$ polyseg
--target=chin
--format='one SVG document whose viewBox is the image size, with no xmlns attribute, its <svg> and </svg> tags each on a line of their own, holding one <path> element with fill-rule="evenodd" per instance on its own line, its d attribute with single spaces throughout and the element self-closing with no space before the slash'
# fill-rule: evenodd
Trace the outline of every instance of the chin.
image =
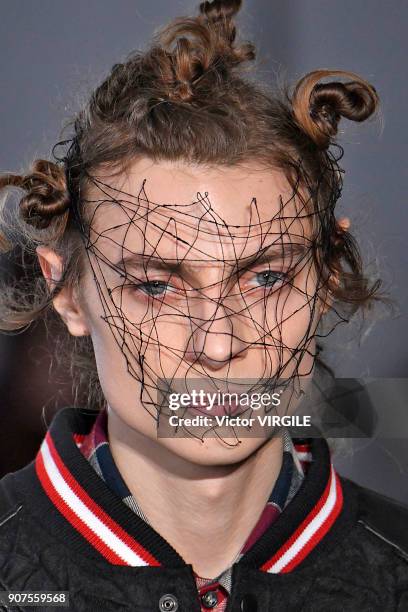
<svg viewBox="0 0 408 612">
<path fill-rule="evenodd" d="M 202 466 L 231 465 L 244 461 L 260 448 L 265 442 L 265 438 L 241 438 L 239 441 L 235 438 L 224 438 L 223 440 L 214 437 L 210 438 L 204 438 L 204 440 L 180 438 L 173 439 L 165 438 L 159 439 L 159 443 L 164 446 L 173 453 L 188 462 Z"/>
</svg>

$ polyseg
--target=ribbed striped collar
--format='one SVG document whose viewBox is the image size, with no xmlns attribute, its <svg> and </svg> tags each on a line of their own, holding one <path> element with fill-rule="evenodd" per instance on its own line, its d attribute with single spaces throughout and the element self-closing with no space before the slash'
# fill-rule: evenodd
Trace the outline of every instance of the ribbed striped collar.
<svg viewBox="0 0 408 612">
<path fill-rule="evenodd" d="M 300 451 L 296 451 L 288 430 L 283 428 L 283 454 L 281 468 L 263 512 L 249 535 L 236 559 L 249 549 L 265 530 L 277 518 L 299 488 L 310 461 L 308 453 L 304 452 L 305 446 L 301 447 Z M 84 436 L 82 440 L 77 439 L 77 444 L 81 451 L 101 478 L 103 478 L 110 488 L 137 514 L 144 520 L 149 523 L 149 519 L 141 509 L 136 498 L 132 494 L 118 469 L 111 453 L 108 435 L 108 414 L 106 409 L 102 409 L 97 416 L 89 434 Z"/>
<path fill-rule="evenodd" d="M 185 567 L 186 563 L 168 542 L 148 524 L 134 513 L 107 485 L 98 475 L 76 445 L 91 429 L 97 413 L 69 407 L 61 410 L 53 418 L 35 460 L 35 467 L 42 494 L 38 497 L 38 502 L 50 523 L 57 527 L 65 542 L 88 555 L 96 555 L 105 559 L 109 564 L 139 567 L 146 566 Z M 311 439 L 304 445 L 298 447 L 299 459 L 305 453 L 310 453 L 312 460 L 300 489 L 283 513 L 242 557 L 238 562 L 269 573 L 283 573 L 293 571 L 324 539 L 341 513 L 343 502 L 341 483 L 331 463 L 329 450 L 326 441 L 320 438 Z"/>
</svg>

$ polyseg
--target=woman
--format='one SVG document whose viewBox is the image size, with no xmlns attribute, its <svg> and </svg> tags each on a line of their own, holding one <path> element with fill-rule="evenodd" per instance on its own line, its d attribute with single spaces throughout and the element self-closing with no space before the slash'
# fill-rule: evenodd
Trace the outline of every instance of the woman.
<svg viewBox="0 0 408 612">
<path fill-rule="evenodd" d="M 219 417 L 253 417 L 256 407 L 241 405 L 241 397 L 261 392 L 276 402 L 264 405 L 262 415 L 294 413 L 315 375 L 323 322 L 329 316 L 344 324 L 356 310 L 368 308 L 379 296 L 379 282 L 370 283 L 364 275 L 358 247 L 349 231 L 349 219 L 336 219 L 335 206 L 341 192 L 340 148 L 334 142 L 340 117 L 360 122 L 375 114 L 379 101 L 374 87 L 353 73 L 321 70 L 306 75 L 290 93 L 273 92 L 245 77 L 242 67 L 256 56 L 252 43 L 237 43 L 234 17 L 242 3 L 238 0 L 201 2 L 199 16 L 175 19 L 154 36 L 151 47 L 116 65 L 75 120 L 73 137 L 64 143 L 56 162 L 37 160 L 27 175 L 4 175 L 0 186 L 23 189 L 18 228 L 12 218 L 2 240 L 3 250 L 12 249 L 16 240 L 38 256 L 38 266 L 30 271 L 32 285 L 2 293 L 2 329 L 19 329 L 52 310 L 60 316 L 74 342 L 73 366 L 87 353 L 92 362 L 87 403 L 57 412 L 33 463 L 1 479 L 0 497 L 0 583 L 4 591 L 66 591 L 71 610 L 227 610 L 236 611 L 358 609 L 404 610 L 408 604 L 407 508 L 339 476 L 333 468 L 326 439 L 316 434 L 293 440 L 286 430 L 224 424 Z M 210 398 L 215 391 L 236 392 L 234 402 Z M 180 408 L 169 407 L 172 399 L 180 398 Z"/>
</svg>

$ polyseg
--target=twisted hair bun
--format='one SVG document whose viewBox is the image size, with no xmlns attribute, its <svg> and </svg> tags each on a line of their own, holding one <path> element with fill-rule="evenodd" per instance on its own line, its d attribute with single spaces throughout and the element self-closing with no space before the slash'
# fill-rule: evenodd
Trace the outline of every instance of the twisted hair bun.
<svg viewBox="0 0 408 612">
<path fill-rule="evenodd" d="M 29 224 L 37 228 L 42 229 L 48 227 L 54 217 L 60 216 L 67 212 L 69 208 L 69 195 L 67 190 L 65 173 L 62 167 L 52 162 L 38 158 L 32 165 L 30 171 L 27 175 L 23 175 L 7 174 L 0 177 L 0 188 L 11 186 L 19 187 L 27 192 L 20 202 L 20 212 L 25 221 Z"/>
<path fill-rule="evenodd" d="M 298 82 L 292 97 L 292 106 L 294 115 L 297 122 L 319 148 L 327 148 L 337 133 L 339 120 L 343 117 L 353 121 L 361 122 L 371 116 L 378 108 L 379 100 L 375 88 L 369 83 L 354 73 L 340 70 L 317 70 L 307 74 Z M 347 82 L 334 81 L 322 84 L 318 82 L 323 78 L 332 76 L 352 79 Z"/>
<path fill-rule="evenodd" d="M 196 17 L 180 17 L 175 19 L 155 34 L 151 60 L 156 60 L 156 70 L 166 95 L 170 100 L 188 102 L 194 98 L 195 86 L 200 83 L 211 90 L 211 80 L 216 79 L 228 74 L 229 70 L 246 61 L 255 59 L 255 47 L 250 41 L 236 45 L 236 28 L 233 18 L 242 6 L 242 0 L 214 0 L 202 2 L 199 7 L 201 13 Z"/>
</svg>

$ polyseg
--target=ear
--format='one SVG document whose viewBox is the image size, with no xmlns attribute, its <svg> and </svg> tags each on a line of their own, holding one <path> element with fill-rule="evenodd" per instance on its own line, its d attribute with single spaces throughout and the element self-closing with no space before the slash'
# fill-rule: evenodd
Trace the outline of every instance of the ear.
<svg viewBox="0 0 408 612">
<path fill-rule="evenodd" d="M 90 335 L 85 314 L 79 303 L 74 291 L 72 287 L 63 286 L 58 293 L 53 299 L 53 306 L 65 323 L 71 335 L 76 336 Z M 62 258 L 50 248 L 42 245 L 35 248 L 43 275 L 51 291 L 62 277 L 63 267 Z"/>
<path fill-rule="evenodd" d="M 330 311 L 331 308 L 334 302 L 334 300 L 329 290 L 327 288 L 325 292 L 324 298 L 321 298 L 320 303 L 320 311 L 322 315 L 323 315 Z M 330 282 L 333 286 L 333 284 L 337 284 L 339 283 L 338 276 L 336 275 L 331 275 L 330 278 Z"/>
<path fill-rule="evenodd" d="M 333 304 L 334 300 L 329 290 L 327 290 L 324 299 L 321 300 L 321 313 L 326 314 L 331 308 Z M 349 230 L 351 223 L 349 217 L 344 217 L 336 221 L 337 227 L 340 232 L 346 232 Z M 339 285 L 340 281 L 338 273 L 335 273 L 330 275 L 329 283 L 332 288 Z"/>
</svg>

